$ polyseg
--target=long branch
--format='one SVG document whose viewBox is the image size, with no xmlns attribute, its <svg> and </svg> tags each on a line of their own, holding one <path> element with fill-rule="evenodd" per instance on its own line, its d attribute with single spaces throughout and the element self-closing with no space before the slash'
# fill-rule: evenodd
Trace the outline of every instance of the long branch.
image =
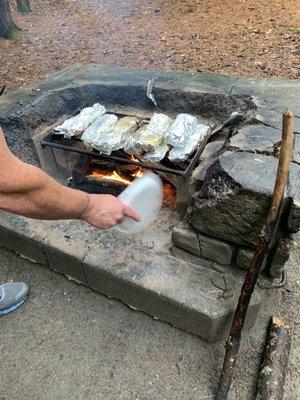
<svg viewBox="0 0 300 400">
<path fill-rule="evenodd" d="M 218 388 L 216 400 L 226 400 L 229 392 L 240 345 L 241 334 L 244 324 L 248 308 L 266 252 L 271 241 L 275 230 L 288 178 L 291 155 L 293 144 L 294 120 L 294 114 L 289 110 L 283 111 L 283 121 L 281 147 L 277 173 L 273 194 L 271 205 L 265 227 L 262 232 L 254 253 L 251 263 L 247 272 L 233 320 L 230 332 L 229 337 L 226 343 L 226 352 Z"/>
</svg>

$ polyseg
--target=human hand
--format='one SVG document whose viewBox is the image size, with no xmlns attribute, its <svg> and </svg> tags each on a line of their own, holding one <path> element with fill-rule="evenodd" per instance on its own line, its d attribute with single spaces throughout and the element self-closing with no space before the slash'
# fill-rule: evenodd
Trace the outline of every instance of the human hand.
<svg viewBox="0 0 300 400">
<path fill-rule="evenodd" d="M 93 226 L 100 229 L 107 229 L 112 227 L 116 225 L 121 221 L 124 216 L 130 217 L 137 221 L 140 221 L 140 216 L 130 207 L 126 205 L 122 202 L 116 197 L 111 195 L 106 195 L 88 194 L 88 203 L 86 208 L 82 214 L 81 218 Z"/>
</svg>

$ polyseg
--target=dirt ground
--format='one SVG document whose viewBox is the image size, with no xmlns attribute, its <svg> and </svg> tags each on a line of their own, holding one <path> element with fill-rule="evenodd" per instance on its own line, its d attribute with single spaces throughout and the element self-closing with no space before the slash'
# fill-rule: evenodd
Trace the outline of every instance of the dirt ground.
<svg viewBox="0 0 300 400">
<path fill-rule="evenodd" d="M 300 75 L 297 66 L 297 41 L 299 37 L 297 26 L 297 1 L 259 0 L 180 0 L 174 1 L 158 0 L 60 0 L 31 0 L 33 12 L 26 15 L 20 15 L 15 10 L 15 1 L 11 1 L 15 23 L 27 33 L 23 38 L 16 40 L 0 40 L 0 83 L 6 83 L 8 91 L 14 89 L 42 78 L 45 74 L 76 63 L 89 63 L 116 64 L 121 66 L 165 70 L 175 69 L 249 76 L 274 76 L 286 78 L 296 78 Z"/>
</svg>

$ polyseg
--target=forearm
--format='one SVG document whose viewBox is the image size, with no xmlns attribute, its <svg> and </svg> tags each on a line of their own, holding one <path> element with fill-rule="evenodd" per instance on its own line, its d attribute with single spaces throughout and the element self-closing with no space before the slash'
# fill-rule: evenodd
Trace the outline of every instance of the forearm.
<svg viewBox="0 0 300 400">
<path fill-rule="evenodd" d="M 5 184 L 3 184 L 0 193 L 0 208 L 7 211 L 33 218 L 44 219 L 73 219 L 80 218 L 88 204 L 89 198 L 87 194 L 73 189 L 67 188 L 61 185 L 42 171 L 34 166 L 23 163 L 19 160 L 14 160 L 15 173 L 12 179 L 6 179 Z"/>
<path fill-rule="evenodd" d="M 139 221 L 140 218 L 137 213 L 114 196 L 106 195 L 91 195 L 77 190 L 64 187 L 46 174 L 41 170 L 31 165 L 24 163 L 10 153 L 0 126 L 0 209 L 32 218 L 43 219 L 83 219 L 91 225 L 97 228 L 106 229 L 115 226 L 125 215 Z"/>
</svg>

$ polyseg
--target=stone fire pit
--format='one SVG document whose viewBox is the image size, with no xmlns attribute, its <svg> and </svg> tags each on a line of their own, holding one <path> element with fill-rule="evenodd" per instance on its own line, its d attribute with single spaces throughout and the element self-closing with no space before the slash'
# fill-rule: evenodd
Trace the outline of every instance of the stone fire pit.
<svg viewBox="0 0 300 400">
<path fill-rule="evenodd" d="M 188 201 L 184 217 L 171 207 L 164 207 L 157 222 L 148 230 L 137 236 L 127 237 L 114 231 L 100 232 L 78 221 L 45 222 L 31 220 L 1 212 L 0 217 L 0 244 L 109 296 L 119 299 L 129 305 L 211 341 L 218 340 L 225 336 L 236 304 L 243 277 L 243 270 L 248 267 L 260 231 L 266 219 L 275 179 L 281 132 L 281 112 L 287 105 L 298 114 L 299 88 L 294 82 L 271 79 L 257 80 L 207 74 L 191 74 L 176 72 L 157 73 L 150 71 L 129 70 L 95 65 L 71 67 L 49 76 L 42 82 L 5 95 L 0 98 L 0 122 L 12 151 L 25 161 L 38 165 L 65 184 L 65 177 L 50 149 L 42 149 L 40 143 L 52 127 L 82 106 L 100 102 L 112 111 L 149 117 L 156 109 L 146 94 L 149 80 L 155 77 L 152 91 L 160 111 L 173 115 L 180 112 L 187 112 L 207 120 L 213 120 L 222 128 L 213 137 L 204 150 L 189 182 Z M 276 240 L 270 248 L 265 263 L 264 274 L 281 279 L 285 263 L 288 258 L 292 234 L 300 229 L 300 124 L 297 116 L 294 152 L 288 187 Z M 249 312 L 248 327 L 253 323 L 262 297 L 258 288 Z M 232 112 L 237 113 L 233 124 L 229 120 Z"/>
</svg>

